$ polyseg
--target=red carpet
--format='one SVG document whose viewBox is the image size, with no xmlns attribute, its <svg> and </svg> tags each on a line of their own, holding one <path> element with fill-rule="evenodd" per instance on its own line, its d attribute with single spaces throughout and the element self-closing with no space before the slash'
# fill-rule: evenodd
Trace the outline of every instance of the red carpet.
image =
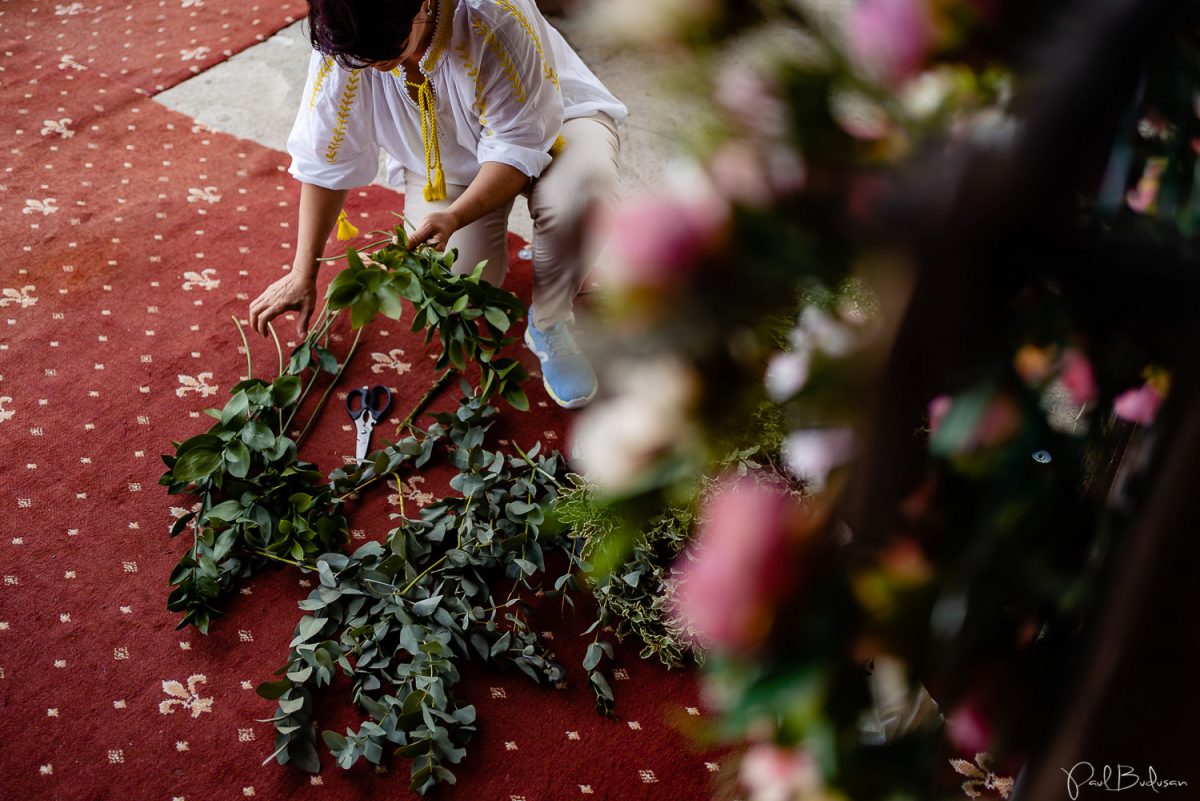
<svg viewBox="0 0 1200 801">
<path fill-rule="evenodd" d="M 0 185 L 0 553 L 0 794 L 8 799 L 146 800 L 407 798 L 408 763 L 398 759 L 385 774 L 362 764 L 345 773 L 326 756 L 319 777 L 259 762 L 272 751 L 271 704 L 252 691 L 281 665 L 310 580 L 286 569 L 253 579 L 208 636 L 174 629 L 178 618 L 166 612 L 167 578 L 184 544 L 167 539 L 172 501 L 156 484 L 169 443 L 206 428 L 200 409 L 221 404 L 246 368 L 231 314 L 245 319 L 247 302 L 289 262 L 298 188 L 284 171 L 286 156 L 229 137 L 192 130 L 192 122 L 92 70 L 62 69 L 59 52 L 16 43 L 2 55 L 0 143 L 9 157 Z M 445 798 L 550 801 L 562 799 L 694 799 L 707 797 L 720 771 L 713 759 L 694 752 L 674 724 L 697 720 L 693 676 L 637 660 L 635 647 L 618 650 L 617 722 L 595 716 L 581 662 L 587 616 L 562 620 L 554 603 L 537 614 L 568 672 L 569 690 L 539 688 L 518 673 L 495 673 L 467 664 L 459 693 L 479 709 L 479 733 Z M 406 325 L 383 322 L 369 331 L 342 387 L 381 382 L 396 390 L 396 410 L 407 410 L 429 384 L 431 363 Z M 352 450 L 353 435 L 336 393 L 302 454 L 327 472 Z M 508 436 L 555 445 L 569 418 L 532 385 L 533 414 L 508 413 Z M 402 197 L 374 187 L 351 198 L 350 213 L 363 230 L 389 225 Z M 388 525 L 386 492 L 365 500 L 353 523 L 358 538 L 382 536 Z M 251 347 L 259 376 L 275 374 L 275 348 L 255 337 Z M 443 471 L 410 486 L 410 504 L 445 485 Z M 348 699 L 334 691 L 323 701 L 330 724 L 347 716 Z M 528 298 L 528 266 L 515 266 L 515 288 Z M 281 321 L 280 336 L 294 339 L 294 325 Z"/>
<path fill-rule="evenodd" d="M 0 0 L 0 46 L 23 41 L 52 58 L 53 65 L 66 70 L 90 69 L 123 82 L 148 94 L 160 92 L 260 41 L 308 13 L 304 0 L 130 0 Z"/>
</svg>

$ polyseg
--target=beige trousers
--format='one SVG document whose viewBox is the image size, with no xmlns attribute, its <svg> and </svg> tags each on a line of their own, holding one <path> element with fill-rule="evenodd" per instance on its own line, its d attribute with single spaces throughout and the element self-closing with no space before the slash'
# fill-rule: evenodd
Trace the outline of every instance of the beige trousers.
<svg viewBox="0 0 1200 801">
<path fill-rule="evenodd" d="M 618 187 L 619 136 L 610 117 L 600 114 L 566 121 L 561 132 L 565 145 L 539 178 L 533 180 L 525 192 L 533 224 L 533 322 L 539 329 L 572 318 L 572 306 L 595 256 L 586 251 L 585 226 L 589 215 L 615 198 Z M 512 206 L 511 202 L 454 233 L 446 245 L 459 251 L 455 272 L 470 273 L 480 261 L 488 261 L 482 277 L 498 287 L 503 284 L 508 268 L 507 223 Z M 447 199 L 427 202 L 422 195 L 426 176 L 407 170 L 405 185 L 405 214 L 416 226 L 429 213 L 447 208 L 467 187 L 447 184 Z"/>
</svg>

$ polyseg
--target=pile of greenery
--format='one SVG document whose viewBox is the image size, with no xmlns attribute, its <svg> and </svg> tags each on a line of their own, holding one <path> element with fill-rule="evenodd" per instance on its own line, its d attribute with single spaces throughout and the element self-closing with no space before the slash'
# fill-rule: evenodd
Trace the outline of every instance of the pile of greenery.
<svg viewBox="0 0 1200 801">
<path fill-rule="evenodd" d="M 539 591 L 573 605 L 571 595 L 589 587 L 600 601 L 584 663 L 599 713 L 611 715 L 616 698 L 600 664 L 615 654 L 601 632 L 634 633 L 668 666 L 684 661 L 685 641 L 667 620 L 668 567 L 684 546 L 691 517 L 686 509 L 665 515 L 623 554 L 600 554 L 596 547 L 610 514 L 579 476 L 567 476 L 561 455 L 541 452 L 540 442 L 511 454 L 485 447 L 498 410 L 489 402 L 498 397 L 520 411 L 529 407 L 521 385 L 529 376 L 518 362 L 498 354 L 515 339 L 506 333 L 524 312 L 517 297 L 480 280 L 481 268 L 466 276 L 451 273 L 454 255 L 407 249 L 399 229 L 385 246 L 369 255 L 347 252 L 348 267 L 334 278 L 311 334 L 286 361 L 279 352 L 279 376 L 270 382 L 250 377 L 235 386 L 224 409 L 207 411 L 217 422 L 206 432 L 176 444 L 160 483 L 172 494 L 193 493 L 197 507 L 177 519 L 172 537 L 190 529 L 193 541 L 172 575 L 168 609 L 183 613 L 181 624 L 205 632 L 236 584 L 269 563 L 284 563 L 316 575 L 320 583 L 304 601 L 285 665 L 258 692 L 276 703 L 274 760 L 313 772 L 320 770 L 312 698 L 340 672 L 351 680 L 351 700 L 368 718 L 354 730 L 321 732 L 336 763 L 347 769 L 360 759 L 379 764 L 386 748 L 412 760 L 411 787 L 420 792 L 456 779 L 448 766 L 461 762 L 474 729 L 475 709 L 455 694 L 459 660 L 477 658 L 502 668 L 514 666 L 538 682 L 561 683 L 565 672 L 528 623 L 528 595 Z M 333 324 L 344 309 L 358 332 L 380 314 L 399 320 L 407 303 L 414 311 L 413 331 L 424 330 L 427 345 L 436 336 L 443 348 L 436 364 L 446 370 L 402 421 L 399 439 L 328 475 L 298 457 L 298 447 L 360 341 L 340 362 L 328 348 Z M 453 493 L 409 516 L 402 509 L 386 538 L 345 554 L 349 528 L 344 504 L 364 491 L 442 458 L 454 466 Z M 417 417 L 454 374 L 464 375 L 475 364 L 479 383 L 461 382 L 463 398 L 454 414 L 437 414 L 428 429 L 416 426 Z M 297 437 L 288 436 L 298 411 L 322 374 L 334 376 Z M 567 570 L 542 586 L 549 554 L 559 552 Z"/>
</svg>

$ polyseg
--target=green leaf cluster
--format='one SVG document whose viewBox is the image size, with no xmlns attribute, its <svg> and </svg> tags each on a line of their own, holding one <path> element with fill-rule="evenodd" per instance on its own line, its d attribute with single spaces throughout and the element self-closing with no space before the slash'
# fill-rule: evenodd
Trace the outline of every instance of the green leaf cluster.
<svg viewBox="0 0 1200 801">
<path fill-rule="evenodd" d="M 669 604 L 676 583 L 670 568 L 690 540 L 695 513 L 691 505 L 671 505 L 637 526 L 631 526 L 599 489 L 571 473 L 552 510 L 558 522 L 571 530 L 581 546 L 573 565 L 579 570 L 598 601 L 597 619 L 587 631 L 595 633 L 610 625 L 620 640 L 633 634 L 643 642 L 641 658 L 656 658 L 669 668 L 681 665 L 688 656 L 702 660 L 703 655 L 693 649 L 686 634 L 670 613 Z M 598 703 L 606 698 L 603 685 L 595 687 Z"/>
<path fill-rule="evenodd" d="M 450 483 L 458 494 L 425 507 L 416 518 L 394 515 L 400 521 L 382 543 L 369 542 L 350 555 L 326 552 L 315 561 L 320 584 L 300 605 L 305 614 L 296 627 L 287 664 L 276 673 L 282 678 L 259 687 L 262 696 L 278 701 L 276 751 L 269 758 L 317 771 L 315 726 L 312 719 L 312 691 L 329 686 L 338 672 L 350 678 L 352 699 L 369 718 L 356 729 L 322 732 L 322 739 L 340 766 L 347 769 L 361 759 L 380 764 L 386 749 L 411 760 L 411 788 L 423 793 L 437 784 L 455 781 L 449 766 L 460 762 L 474 729 L 475 709 L 455 696 L 460 660 L 477 658 L 495 665 L 514 667 L 538 682 L 560 683 L 564 672 L 527 623 L 522 593 L 538 589 L 537 577 L 545 571 L 546 549 L 567 547 L 558 530 L 546 523 L 545 507 L 557 498 L 560 456 L 540 456 L 536 447 L 519 458 L 483 447 L 497 410 L 472 396 L 452 414 L 440 415 L 428 438 L 450 441 L 449 458 L 459 471 Z M 494 588 L 503 577 L 511 588 L 506 597 L 497 597 Z"/>
<path fill-rule="evenodd" d="M 283 413 L 294 408 L 301 396 L 301 377 L 285 374 L 270 383 L 255 378 L 237 384 L 223 410 L 207 410 L 218 421 L 206 432 L 176 444 L 175 454 L 162 457 L 167 467 L 159 482 L 173 495 L 189 490 L 199 495 L 199 508 L 178 518 L 170 531 L 175 537 L 191 526 L 194 541 L 171 575 L 167 609 L 184 614 L 179 627 L 193 625 L 206 634 L 210 620 L 221 613 L 216 601 L 232 590 L 238 577 L 246 577 L 268 560 L 300 560 L 333 549 L 348 536 L 347 524 L 328 490 L 317 483 L 324 477 L 314 466 L 297 459 L 295 442 L 282 433 Z"/>
<path fill-rule="evenodd" d="M 521 385 L 529 375 L 518 361 L 497 354 L 516 339 L 506 334 L 524 314 L 524 307 L 516 296 L 481 279 L 484 262 L 468 274 L 455 274 L 451 269 L 458 254 L 453 250 L 441 254 L 428 248 L 408 250 L 399 227 L 390 243 L 364 257 L 352 248 L 346 252 L 348 267 L 335 277 L 326 294 L 329 310 L 350 309 L 352 326 L 359 329 L 380 314 L 399 321 L 406 301 L 413 309 L 412 332 L 424 331 L 427 346 L 436 335 L 443 349 L 436 362 L 437 369 L 452 367 L 461 374 L 472 363 L 480 369 L 479 394 L 485 402 L 499 396 L 519 411 L 530 407 Z"/>
</svg>

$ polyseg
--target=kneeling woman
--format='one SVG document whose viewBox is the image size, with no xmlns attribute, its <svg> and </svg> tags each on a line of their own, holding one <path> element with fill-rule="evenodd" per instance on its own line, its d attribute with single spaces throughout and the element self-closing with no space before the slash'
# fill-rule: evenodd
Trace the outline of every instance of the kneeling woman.
<svg viewBox="0 0 1200 801">
<path fill-rule="evenodd" d="M 302 183 L 297 245 L 292 269 L 250 304 L 251 325 L 265 335 L 267 322 L 285 311 L 299 311 L 299 333 L 305 334 L 316 300 L 317 263 L 350 189 L 369 183 L 376 174 L 380 147 L 387 153 L 389 183 L 405 186 L 407 217 L 419 221 L 410 242 L 459 249 L 456 269 L 467 270 L 487 259 L 484 279 L 501 286 L 507 270 L 507 220 L 516 195 L 526 193 L 533 222 L 534 290 L 526 342 L 539 358 L 547 391 L 562 406 L 573 408 L 586 404 L 596 394 L 596 375 L 574 342 L 572 304 L 589 267 L 582 251 L 584 219 L 596 204 L 609 201 L 617 189 L 618 126 L 627 109 L 606 89 L 529 0 L 311 0 L 308 24 L 314 49 L 303 101 L 288 141 L 292 175 Z"/>
</svg>

